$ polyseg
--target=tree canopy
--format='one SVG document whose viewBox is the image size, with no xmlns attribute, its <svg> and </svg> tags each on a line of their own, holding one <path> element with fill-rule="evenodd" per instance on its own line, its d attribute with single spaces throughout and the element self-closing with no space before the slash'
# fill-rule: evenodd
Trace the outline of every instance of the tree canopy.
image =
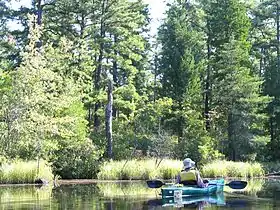
<svg viewBox="0 0 280 210">
<path fill-rule="evenodd" d="M 109 159 L 121 160 L 135 157 L 144 158 L 155 157 L 159 159 L 166 157 L 182 159 L 188 156 L 202 164 L 215 159 L 223 159 L 249 161 L 275 161 L 279 159 L 280 105 L 280 6 L 278 0 L 271 0 L 248 2 L 240 0 L 175 0 L 168 4 L 165 16 L 162 21 L 155 39 L 150 36 L 150 12 L 147 5 L 141 0 L 108 0 L 84 1 L 64 0 L 51 1 L 33 0 L 30 8 L 22 7 L 14 11 L 10 6 L 9 1 L 1 1 L 0 7 L 0 156 L 7 159 L 44 159 L 50 162 L 56 174 L 66 178 L 91 178 L 95 176 L 100 162 Z M 10 21 L 17 21 L 22 25 L 17 30 L 8 26 Z"/>
</svg>

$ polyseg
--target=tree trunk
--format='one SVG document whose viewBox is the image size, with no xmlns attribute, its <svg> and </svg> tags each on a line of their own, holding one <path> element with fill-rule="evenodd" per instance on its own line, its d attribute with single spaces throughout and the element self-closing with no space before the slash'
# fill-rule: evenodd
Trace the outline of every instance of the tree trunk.
<svg viewBox="0 0 280 210">
<path fill-rule="evenodd" d="M 276 45 L 277 51 L 277 64 L 276 77 L 278 78 L 277 80 L 279 80 L 280 70 L 280 21 L 279 23 L 280 10 L 279 3 L 276 2 L 277 6 L 276 4 L 276 22 L 277 38 L 276 36 L 277 43 L 277 47 Z M 276 136 L 273 134 L 276 134 L 277 128 L 277 126 L 274 126 L 274 122 L 278 123 L 275 117 L 273 117 L 274 111 L 274 106 L 276 105 L 272 105 L 271 111 L 270 122 L 270 130 L 271 146 L 271 150 L 274 151 L 275 151 Z M 277 97 L 278 97 L 277 95 L 274 99 L 274 101 L 277 101 Z M 277 81 L 277 89 L 279 86 L 279 82 Z M 274 153 L 273 154 L 274 156 Z"/>
<path fill-rule="evenodd" d="M 235 161 L 236 159 L 236 152 L 234 138 L 234 132 L 233 119 L 233 115 L 230 110 L 228 117 L 228 137 L 229 145 L 228 149 L 229 155 L 231 160 Z"/>
<path fill-rule="evenodd" d="M 37 3 L 37 23 L 40 27 L 42 24 L 42 10 L 43 12 L 42 7 L 41 0 L 38 0 Z"/>
<path fill-rule="evenodd" d="M 209 114 L 210 108 L 209 109 L 210 93 L 210 73 L 211 69 L 210 64 L 210 55 L 211 51 L 210 44 L 210 35 L 208 34 L 207 47 L 207 53 L 208 61 L 206 75 L 205 92 L 204 108 L 205 126 L 206 130 L 209 131 L 210 129 L 210 118 Z M 208 33 L 209 33 L 209 22 L 208 25 Z"/>
<path fill-rule="evenodd" d="M 102 4 L 102 11 L 100 23 L 100 32 L 101 42 L 99 45 L 99 54 L 97 62 L 98 62 L 97 68 L 95 72 L 94 85 L 94 89 L 96 90 L 97 94 L 100 90 L 101 73 L 102 69 L 102 63 L 104 55 L 104 44 L 102 38 L 106 37 L 105 36 L 104 20 L 103 18 L 105 11 L 105 0 L 104 0 Z M 101 101 L 97 101 L 94 106 L 94 129 L 97 131 L 99 129 L 100 125 L 100 121 L 99 117 L 97 113 L 100 107 L 101 107 L 100 102 Z"/>
<path fill-rule="evenodd" d="M 155 64 L 154 69 L 154 97 L 153 100 L 155 104 L 156 98 L 156 93 L 157 79 L 158 64 L 158 56 L 156 55 L 154 60 Z"/>
<path fill-rule="evenodd" d="M 42 17 L 43 9 L 42 0 L 38 0 L 35 2 L 36 18 L 36 24 L 39 26 L 43 25 L 42 24 Z M 40 49 L 42 45 L 42 41 L 41 36 L 40 39 L 36 42 L 36 46 L 39 50 Z"/>
<path fill-rule="evenodd" d="M 113 83 L 111 78 L 109 76 L 108 78 L 108 89 L 107 91 L 108 103 L 106 107 L 105 115 L 106 127 L 107 148 L 107 155 L 109 159 L 112 159 L 113 157 L 113 146 L 112 129 L 112 116 L 113 98 L 113 93 L 112 95 L 113 87 Z"/>
<path fill-rule="evenodd" d="M 275 142 L 274 137 L 274 129 L 273 122 L 274 120 L 272 116 L 271 116 L 269 120 L 270 128 L 270 134 L 271 142 L 270 140 L 271 144 L 271 150 L 274 151 L 275 150 L 274 145 L 275 147 L 274 142 Z"/>
<path fill-rule="evenodd" d="M 115 86 L 118 87 L 118 67 L 116 59 L 113 62 L 113 81 Z M 113 114 L 112 114 L 115 119 L 117 116 L 117 110 L 114 106 L 113 108 Z M 116 35 L 114 35 L 114 43 L 116 44 L 118 40 Z M 114 53 L 117 58 L 118 53 L 117 50 L 114 50 Z"/>
<path fill-rule="evenodd" d="M 277 64 L 278 76 L 280 72 L 280 22 L 279 18 L 280 14 L 280 7 L 279 3 L 280 4 L 278 0 L 277 5 L 277 10 L 276 19 L 277 35 Z"/>
<path fill-rule="evenodd" d="M 261 56 L 259 66 L 259 77 L 261 78 L 263 74 L 264 66 L 264 49 L 265 48 L 261 47 Z"/>
<path fill-rule="evenodd" d="M 98 92 L 100 91 L 100 86 L 101 74 L 102 68 L 103 52 L 104 44 L 102 43 L 101 42 L 100 46 L 98 62 L 98 66 L 95 73 L 94 87 L 97 93 Z M 100 121 L 99 117 L 97 113 L 100 107 L 101 106 L 99 101 L 98 100 L 95 104 L 94 109 L 94 126 L 95 130 L 99 130 L 98 129 L 100 125 Z"/>
</svg>

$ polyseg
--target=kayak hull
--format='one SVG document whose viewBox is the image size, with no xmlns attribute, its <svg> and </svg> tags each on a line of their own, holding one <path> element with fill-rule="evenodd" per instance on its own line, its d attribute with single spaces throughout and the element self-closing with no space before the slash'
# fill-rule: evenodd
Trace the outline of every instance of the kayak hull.
<svg viewBox="0 0 280 210">
<path fill-rule="evenodd" d="M 174 185 L 162 187 L 161 191 L 162 195 L 162 198 L 174 197 L 179 196 L 183 196 L 181 197 L 188 196 L 207 195 L 211 195 L 223 191 L 224 183 L 224 179 L 220 179 L 216 180 L 210 180 L 208 186 L 209 187 L 201 188 L 193 186 L 182 186 Z"/>
</svg>

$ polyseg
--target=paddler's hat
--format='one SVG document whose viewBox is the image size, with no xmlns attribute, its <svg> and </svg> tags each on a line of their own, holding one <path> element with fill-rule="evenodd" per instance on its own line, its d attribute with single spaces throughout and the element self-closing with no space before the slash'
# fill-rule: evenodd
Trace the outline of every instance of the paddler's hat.
<svg viewBox="0 0 280 210">
<path fill-rule="evenodd" d="M 191 168 L 195 166 L 195 162 L 190 159 L 191 158 L 186 158 L 183 162 L 183 166 L 184 164 L 183 168 L 184 170 L 187 169 Z"/>
</svg>

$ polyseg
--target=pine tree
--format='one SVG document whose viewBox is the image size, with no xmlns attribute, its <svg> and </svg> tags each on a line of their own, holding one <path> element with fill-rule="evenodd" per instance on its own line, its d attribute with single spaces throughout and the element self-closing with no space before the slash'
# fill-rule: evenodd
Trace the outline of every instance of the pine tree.
<svg viewBox="0 0 280 210">
<path fill-rule="evenodd" d="M 166 129 L 170 129 L 178 138 L 178 143 L 177 154 L 180 159 L 185 155 L 190 155 L 197 160 L 201 158 L 198 153 L 199 145 L 204 145 L 207 134 L 204 130 L 204 127 L 198 126 L 203 122 L 202 107 L 203 96 L 202 91 L 204 68 L 204 33 L 200 24 L 201 12 L 195 5 L 186 1 L 182 2 L 178 2 L 171 5 L 167 12 L 167 17 L 164 22 L 159 31 L 159 42 L 162 48 L 159 59 L 159 68 L 158 73 L 162 87 L 159 95 L 162 97 L 167 97 L 171 98 L 173 102 L 172 111 L 169 115 L 165 116 L 165 121 Z"/>
<path fill-rule="evenodd" d="M 266 110 L 269 116 L 269 120 L 267 123 L 267 128 L 269 128 L 270 134 L 270 141 L 269 145 L 267 159 L 276 159 L 280 156 L 278 155 L 279 145 L 279 137 L 278 139 L 280 121 L 279 120 L 279 107 L 280 103 L 279 98 L 280 94 L 279 89 L 280 63 L 280 8 L 279 1 L 271 0 L 265 0 L 267 1 L 262 1 L 254 8 L 253 13 L 253 21 L 255 28 L 251 36 L 254 38 L 254 46 L 253 51 L 256 56 L 259 60 L 259 74 L 264 77 L 263 92 L 268 95 L 272 97 L 272 101 L 269 104 Z"/>
<path fill-rule="evenodd" d="M 211 85 L 212 89 L 211 93 L 212 97 L 211 106 L 214 132 L 216 137 L 221 140 L 227 139 L 226 146 L 227 155 L 231 160 L 246 159 L 255 159 L 254 151 L 259 139 L 258 135 L 265 135 L 265 132 L 259 132 L 263 127 L 262 119 L 264 118 L 260 113 L 262 109 L 268 101 L 267 97 L 261 97 L 259 87 L 262 84 L 260 78 L 252 72 L 252 67 L 249 60 L 250 44 L 247 40 L 250 28 L 250 22 L 246 12 L 245 5 L 238 0 L 230 0 L 228 1 L 218 0 L 210 3 L 210 10 L 208 10 L 210 35 L 213 38 L 210 40 L 211 52 L 212 74 Z M 245 150 L 244 143 L 248 146 Z"/>
</svg>

